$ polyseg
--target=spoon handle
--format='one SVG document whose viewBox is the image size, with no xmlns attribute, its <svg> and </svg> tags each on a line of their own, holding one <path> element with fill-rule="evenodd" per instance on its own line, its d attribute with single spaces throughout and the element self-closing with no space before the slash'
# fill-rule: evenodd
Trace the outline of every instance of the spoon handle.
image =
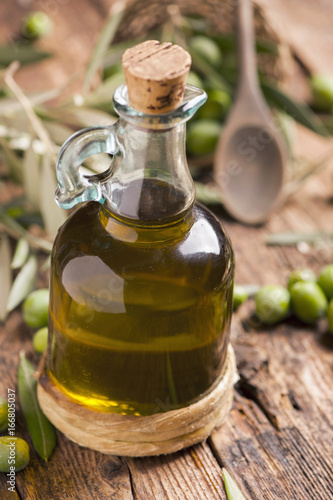
<svg viewBox="0 0 333 500">
<path fill-rule="evenodd" d="M 241 88 L 244 84 L 245 87 L 250 87 L 252 91 L 256 92 L 258 85 L 258 79 L 256 65 L 256 59 L 254 41 L 253 14 L 252 9 L 251 0 L 238 0 L 238 42 L 239 64 L 239 72 L 238 83 Z"/>
</svg>

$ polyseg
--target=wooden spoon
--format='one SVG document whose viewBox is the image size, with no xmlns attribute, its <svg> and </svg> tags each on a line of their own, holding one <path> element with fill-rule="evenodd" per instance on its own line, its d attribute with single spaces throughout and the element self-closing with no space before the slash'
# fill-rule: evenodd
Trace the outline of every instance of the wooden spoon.
<svg viewBox="0 0 333 500">
<path fill-rule="evenodd" d="M 216 182 L 221 189 L 222 199 L 226 209 L 233 217 L 247 224 L 257 224 L 263 222 L 277 205 L 281 198 L 281 193 L 285 177 L 287 157 L 287 148 L 260 90 L 256 69 L 253 27 L 252 10 L 250 0 L 238 0 L 238 36 L 239 72 L 236 99 L 218 144 L 214 162 L 214 173 Z"/>
</svg>

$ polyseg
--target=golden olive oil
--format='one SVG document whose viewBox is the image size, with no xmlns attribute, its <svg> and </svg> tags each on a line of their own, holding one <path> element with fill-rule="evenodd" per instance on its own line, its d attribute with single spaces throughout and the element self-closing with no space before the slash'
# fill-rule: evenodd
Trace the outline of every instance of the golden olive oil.
<svg viewBox="0 0 333 500">
<path fill-rule="evenodd" d="M 194 402 L 203 394 L 211 389 L 223 369 L 229 338 L 229 329 L 232 312 L 233 257 L 230 244 L 217 219 L 205 208 L 197 204 L 187 213 L 168 219 L 168 207 L 173 214 L 178 203 L 181 208 L 183 201 L 180 194 L 165 183 L 147 179 L 139 205 L 132 214 L 133 192 L 127 204 L 124 198 L 122 206 L 125 217 L 120 217 L 98 203 L 90 202 L 76 210 L 61 228 L 56 239 L 52 257 L 48 366 L 48 372 L 53 382 L 70 398 L 92 409 L 123 414 L 146 415 L 163 412 L 182 407 Z M 160 200 L 160 210 L 156 204 L 151 212 L 152 200 Z"/>
</svg>

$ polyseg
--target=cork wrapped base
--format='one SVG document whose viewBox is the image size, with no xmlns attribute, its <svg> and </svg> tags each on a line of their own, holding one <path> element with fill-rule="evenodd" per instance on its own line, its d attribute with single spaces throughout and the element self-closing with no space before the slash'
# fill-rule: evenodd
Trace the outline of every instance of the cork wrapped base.
<svg viewBox="0 0 333 500">
<path fill-rule="evenodd" d="M 236 361 L 233 349 L 229 344 L 226 362 L 220 378 L 212 391 L 199 401 L 184 408 L 147 416 L 137 416 L 98 412 L 75 403 L 69 399 L 51 383 L 45 369 L 41 371 L 38 384 L 38 400 L 43 411 L 52 423 L 71 440 L 82 446 L 87 447 L 106 454 L 135 457 L 165 454 L 177 451 L 206 439 L 214 429 L 221 425 L 229 413 L 233 398 L 233 387 L 237 379 Z"/>
</svg>

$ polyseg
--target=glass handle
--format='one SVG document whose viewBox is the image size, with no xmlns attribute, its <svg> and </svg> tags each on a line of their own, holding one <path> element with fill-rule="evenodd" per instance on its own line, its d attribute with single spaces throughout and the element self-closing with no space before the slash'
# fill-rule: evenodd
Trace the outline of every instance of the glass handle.
<svg viewBox="0 0 333 500">
<path fill-rule="evenodd" d="M 57 160 L 56 171 L 58 182 L 58 187 L 55 194 L 55 198 L 58 205 L 66 210 L 81 202 L 88 201 L 99 201 L 103 204 L 104 200 L 99 178 L 103 179 L 103 174 L 86 177 L 80 172 L 80 166 L 89 156 L 100 153 L 107 153 L 115 156 L 119 151 L 116 138 L 117 122 L 116 124 L 107 127 L 103 126 L 92 127 L 81 130 L 71 136 L 63 145 L 59 153 Z"/>
</svg>

